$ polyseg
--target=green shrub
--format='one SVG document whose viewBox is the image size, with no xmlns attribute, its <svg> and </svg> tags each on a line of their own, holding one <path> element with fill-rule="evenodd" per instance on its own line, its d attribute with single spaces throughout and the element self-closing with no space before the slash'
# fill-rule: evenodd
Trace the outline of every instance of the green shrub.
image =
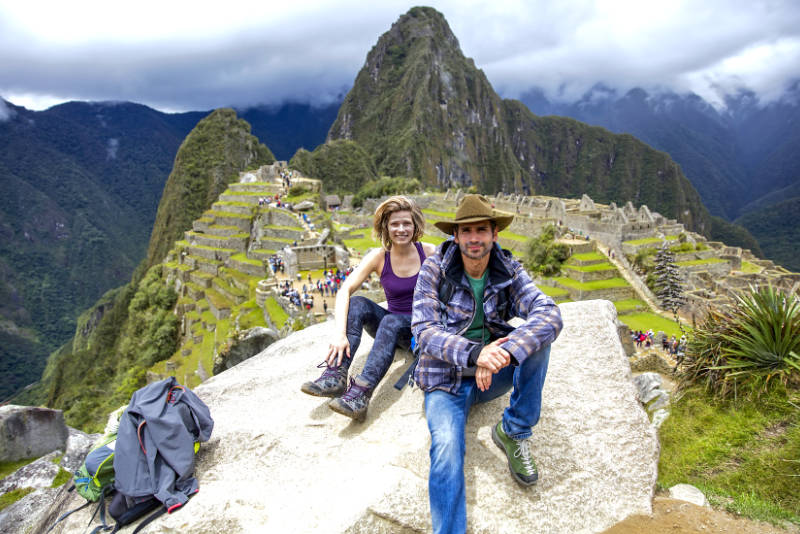
<svg viewBox="0 0 800 534">
<path fill-rule="evenodd" d="M 311 191 L 306 185 L 302 184 L 297 184 L 292 186 L 289 190 L 289 196 L 292 197 L 300 196 Z"/>
<path fill-rule="evenodd" d="M 698 325 L 689 341 L 684 367 L 680 377 L 682 385 L 699 383 L 723 397 L 745 393 L 761 393 L 768 390 L 771 381 L 800 385 L 800 304 L 794 294 L 786 294 L 771 287 L 766 287 L 737 296 L 735 306 L 722 309 L 711 309 L 702 323 Z"/>
<path fill-rule="evenodd" d="M 683 241 L 677 245 L 671 246 L 670 251 L 677 253 L 694 251 L 696 246 L 691 243 Z M 685 234 L 680 234 L 683 235 Z"/>
<path fill-rule="evenodd" d="M 538 236 L 529 240 L 525 246 L 525 254 L 523 260 L 524 265 L 529 272 L 545 276 L 553 276 L 559 273 L 562 265 L 569 256 L 569 249 L 565 244 L 555 242 L 555 226 L 549 225 L 544 228 Z"/>
<path fill-rule="evenodd" d="M 632 265 L 639 270 L 646 273 L 650 271 L 654 266 L 653 258 L 658 250 L 652 247 L 644 247 L 646 248 L 639 249 L 631 261 Z"/>
</svg>

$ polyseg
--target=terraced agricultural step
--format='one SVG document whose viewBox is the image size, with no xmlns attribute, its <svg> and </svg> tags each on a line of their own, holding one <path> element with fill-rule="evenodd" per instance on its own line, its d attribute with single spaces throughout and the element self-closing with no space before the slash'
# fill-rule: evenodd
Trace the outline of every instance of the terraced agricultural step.
<svg viewBox="0 0 800 534">
<path fill-rule="evenodd" d="M 183 264 L 192 268 L 192 269 L 201 271 L 213 275 L 217 275 L 220 267 L 224 264 L 221 260 L 211 259 L 200 256 L 186 255 L 183 259 Z"/>
<path fill-rule="evenodd" d="M 193 300 L 198 301 L 205 298 L 205 288 L 196 284 L 192 282 L 188 282 L 184 284 L 184 286 L 187 296 Z"/>
<path fill-rule="evenodd" d="M 668 246 L 676 245 L 679 241 L 677 235 L 667 235 L 664 239 L 657 237 L 644 238 L 640 239 L 625 241 L 621 243 L 621 248 L 625 254 L 636 254 L 640 249 L 649 248 L 659 249 L 665 240 L 666 240 Z"/>
<path fill-rule="evenodd" d="M 610 279 L 620 276 L 615 266 L 609 263 L 597 263 L 589 265 L 564 265 L 562 270 L 565 275 L 574 280 L 581 282 L 586 282 Z"/>
<path fill-rule="evenodd" d="M 271 256 L 275 254 L 276 250 L 264 249 L 252 249 L 247 252 L 248 258 L 258 260 L 268 260 Z"/>
<path fill-rule="evenodd" d="M 206 298 L 209 304 L 209 309 L 216 319 L 218 320 L 230 317 L 231 313 L 232 303 L 220 293 L 212 289 L 208 289 L 206 292 Z"/>
<path fill-rule="evenodd" d="M 234 304 L 239 305 L 247 300 L 247 293 L 229 284 L 225 281 L 218 277 L 215 277 L 212 281 L 212 289 L 222 295 L 228 300 L 233 302 Z"/>
<path fill-rule="evenodd" d="M 542 284 L 537 284 L 537 286 L 545 295 L 549 296 L 557 303 L 565 302 L 571 300 L 568 290 L 562 287 L 550 286 Z"/>
<path fill-rule="evenodd" d="M 649 309 L 646 303 L 637 299 L 631 299 L 629 300 L 615 301 L 613 303 L 619 315 L 644 312 L 648 311 Z"/>
<path fill-rule="evenodd" d="M 220 237 L 229 237 L 234 235 L 243 233 L 241 229 L 236 226 L 230 225 L 221 225 L 213 224 L 215 225 L 210 225 L 206 231 L 199 233 Z"/>
<path fill-rule="evenodd" d="M 210 288 L 214 275 L 204 272 L 198 270 L 194 270 L 189 274 L 189 278 L 192 283 L 197 285 L 203 288 Z"/>
<path fill-rule="evenodd" d="M 608 259 L 603 253 L 593 251 L 586 253 L 576 253 L 571 256 L 566 263 L 567 265 L 588 266 L 608 262 Z"/>
<path fill-rule="evenodd" d="M 226 212 L 249 216 L 254 216 L 255 214 L 254 206 L 252 204 L 245 202 L 224 202 L 218 201 L 212 204 L 212 210 L 220 212 Z"/>
<path fill-rule="evenodd" d="M 237 254 L 230 257 L 226 264 L 229 266 L 237 270 L 252 276 L 265 277 L 267 274 L 267 269 L 262 261 L 254 260 L 248 258 L 243 254 Z"/>
<path fill-rule="evenodd" d="M 204 217 L 210 219 L 212 224 L 228 226 L 235 226 L 244 232 L 249 232 L 253 217 L 250 215 L 241 214 L 228 211 L 220 211 L 210 210 L 204 213 Z"/>
<path fill-rule="evenodd" d="M 232 235 L 226 237 L 210 235 L 191 231 L 185 231 L 185 240 L 192 245 L 197 245 L 215 248 L 232 249 L 238 252 L 243 252 L 247 250 L 247 246 L 249 239 L 249 234 L 245 234 L 241 233 Z"/>
<path fill-rule="evenodd" d="M 164 277 L 168 280 L 179 280 L 186 283 L 189 279 L 189 274 L 193 269 L 189 266 L 184 264 L 180 264 L 176 262 L 169 262 L 161 265 L 164 270 Z"/>
<path fill-rule="evenodd" d="M 263 194 L 248 192 L 235 193 L 228 191 L 221 194 L 218 200 L 224 202 L 237 202 L 250 204 L 257 207 L 259 199 L 266 195 Z"/>
<path fill-rule="evenodd" d="M 566 288 L 573 300 L 588 300 L 601 299 L 614 301 L 632 299 L 637 298 L 634 289 L 622 278 L 613 278 L 604 280 L 589 282 L 579 282 L 566 277 L 559 277 L 554 279 L 560 287 Z"/>
<path fill-rule="evenodd" d="M 282 186 L 272 182 L 252 182 L 248 183 L 235 183 L 229 184 L 228 189 L 233 192 L 248 192 L 259 193 L 265 195 L 273 195 L 282 191 Z"/>
<path fill-rule="evenodd" d="M 219 276 L 227 283 L 232 286 L 247 294 L 250 292 L 251 281 L 256 281 L 261 279 L 263 277 L 257 276 L 253 276 L 229 267 L 222 267 Z"/>
<path fill-rule="evenodd" d="M 292 246 L 295 241 L 299 244 L 302 242 L 298 239 L 296 240 L 287 238 L 273 237 L 262 237 L 258 244 L 260 245 L 259 249 L 274 250 L 281 250 L 287 246 Z M 252 257 L 255 259 L 261 259 L 257 255 Z"/>
<path fill-rule="evenodd" d="M 211 247 L 199 245 L 192 245 L 185 241 L 182 241 L 181 244 L 187 253 L 188 255 L 201 257 L 213 260 L 225 261 L 233 255 L 237 253 L 237 251 L 232 249 Z"/>
</svg>

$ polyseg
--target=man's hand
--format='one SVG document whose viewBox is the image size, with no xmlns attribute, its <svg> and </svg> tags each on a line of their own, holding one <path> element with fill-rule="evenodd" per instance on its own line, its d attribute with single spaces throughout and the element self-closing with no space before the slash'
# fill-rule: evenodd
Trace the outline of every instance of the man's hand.
<svg viewBox="0 0 800 534">
<path fill-rule="evenodd" d="M 332 342 L 329 346 L 329 350 L 325 359 L 329 367 L 338 367 L 341 363 L 344 356 L 350 357 L 350 347 L 349 342 L 346 336 L 342 335 L 337 341 Z"/>
<path fill-rule="evenodd" d="M 510 364 L 511 358 L 510 354 L 504 349 L 499 346 L 509 340 L 508 336 L 496 340 L 483 347 L 476 361 L 477 368 L 486 368 L 493 374 Z"/>
<path fill-rule="evenodd" d="M 475 375 L 476 384 L 480 391 L 484 391 L 488 390 L 491 385 L 493 373 L 488 369 L 484 367 L 477 367 Z"/>
</svg>

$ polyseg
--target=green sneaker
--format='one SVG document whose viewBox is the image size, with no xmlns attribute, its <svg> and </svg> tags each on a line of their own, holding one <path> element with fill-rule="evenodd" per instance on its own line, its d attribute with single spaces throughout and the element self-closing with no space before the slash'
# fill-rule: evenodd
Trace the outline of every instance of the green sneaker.
<svg viewBox="0 0 800 534">
<path fill-rule="evenodd" d="M 517 482 L 525 486 L 529 486 L 535 484 L 538 479 L 538 472 L 537 467 L 530 453 L 530 445 L 528 439 L 515 440 L 506 435 L 502 427 L 502 420 L 492 429 L 492 437 L 494 442 L 500 449 L 504 451 L 508 460 L 508 464 L 512 475 Z"/>
</svg>

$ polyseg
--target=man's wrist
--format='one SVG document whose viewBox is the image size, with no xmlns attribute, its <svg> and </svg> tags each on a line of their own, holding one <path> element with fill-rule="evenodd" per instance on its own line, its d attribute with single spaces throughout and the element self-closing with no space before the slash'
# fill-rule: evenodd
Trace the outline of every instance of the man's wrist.
<svg viewBox="0 0 800 534">
<path fill-rule="evenodd" d="M 481 352 L 482 348 L 481 344 L 476 344 L 471 350 L 468 356 L 468 367 L 475 367 L 477 363 L 477 360 Z"/>
</svg>

